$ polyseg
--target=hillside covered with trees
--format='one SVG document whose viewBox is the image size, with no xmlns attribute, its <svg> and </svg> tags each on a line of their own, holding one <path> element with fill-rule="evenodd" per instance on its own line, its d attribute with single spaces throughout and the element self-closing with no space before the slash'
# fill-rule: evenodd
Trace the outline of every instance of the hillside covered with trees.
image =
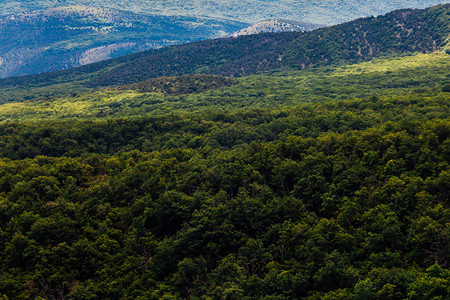
<svg viewBox="0 0 450 300">
<path fill-rule="evenodd" d="M 28 91 L 30 85 L 34 87 L 33 91 L 38 90 L 43 91 L 42 95 L 65 92 L 78 89 L 88 90 L 107 86 L 129 84 L 164 76 L 175 76 L 201 73 L 228 76 L 245 76 L 281 68 L 296 70 L 326 65 L 335 65 L 361 61 L 383 56 L 417 52 L 430 53 L 445 45 L 450 29 L 450 3 L 421 10 L 400 10 L 382 16 L 360 19 L 350 22 L 305 33 L 297 32 L 290 32 L 278 34 L 263 34 L 224 39 L 217 39 L 147 51 L 69 70 L 37 75 L 4 79 L 0 81 L 0 86 L 5 90 L 20 91 L 24 89 Z M 2 97 L 2 101 L 17 101 L 15 94 L 9 97 L 7 93 Z M 33 98 L 38 95 L 27 92 L 27 98 Z"/>
<path fill-rule="evenodd" d="M 80 6 L 67 6 L 0 16 L 0 78 L 62 70 L 154 48 L 225 36 L 248 26 L 248 24 L 229 20 L 195 17 L 144 15 L 110 9 Z"/>
<path fill-rule="evenodd" d="M 168 76 L 134 81 L 89 89 L 79 82 L 86 79 L 79 69 L 67 75 L 65 83 L 52 90 L 45 86 L 13 86 L 13 79 L 0 92 L 18 100 L 0 103 L 0 299 L 402 299 L 448 299 L 450 295 L 450 67 L 450 55 L 445 42 L 436 42 L 450 32 L 417 28 L 418 40 L 426 36 L 423 41 L 400 44 L 393 43 L 384 57 L 363 61 L 355 60 L 343 53 L 339 64 L 320 64 L 295 70 L 283 68 L 261 74 L 236 78 L 207 74 Z M 391 15 L 419 16 L 433 13 L 438 19 L 426 19 L 443 30 L 448 27 L 448 6 L 440 6 L 424 11 L 401 11 Z M 374 20 L 364 19 L 357 22 L 377 24 Z M 321 32 L 337 37 L 330 28 Z M 278 42 L 293 35 L 280 34 Z M 178 46 L 157 51 L 177 51 Z M 265 39 L 273 35 L 262 35 L 254 39 Z M 133 64 L 122 60 L 124 68 Z"/>
<path fill-rule="evenodd" d="M 52 7 L 60 5 L 80 5 L 111 8 L 138 13 L 165 15 L 194 16 L 204 16 L 222 19 L 230 19 L 250 23 L 258 22 L 262 20 L 276 18 L 285 18 L 300 21 L 324 24 L 334 24 L 352 20 L 359 17 L 383 14 L 396 9 L 405 8 L 422 8 L 443 3 L 439 0 L 379 0 L 375 1 L 365 0 L 348 0 L 344 2 L 339 0 L 313 1 L 299 0 L 295 1 L 289 0 L 266 1 L 254 0 L 196 0 L 185 1 L 173 0 L 152 0 L 150 5 L 149 1 L 137 0 L 17 0 L 3 0 L 0 4 L 0 14 L 8 14 Z"/>
</svg>

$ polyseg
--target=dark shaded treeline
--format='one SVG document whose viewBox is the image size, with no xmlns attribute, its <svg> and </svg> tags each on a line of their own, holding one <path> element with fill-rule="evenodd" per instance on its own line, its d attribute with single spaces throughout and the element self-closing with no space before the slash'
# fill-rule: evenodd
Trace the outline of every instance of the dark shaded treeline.
<svg viewBox="0 0 450 300">
<path fill-rule="evenodd" d="M 168 95 L 180 95 L 185 94 L 200 93 L 205 91 L 217 89 L 221 87 L 228 87 L 237 84 L 237 80 L 232 78 L 214 75 L 206 75 L 199 74 L 195 75 L 186 75 L 171 77 L 161 77 L 149 79 L 138 83 L 122 86 L 118 89 L 128 89 L 137 90 L 142 93 L 150 92 L 161 93 Z"/>
<path fill-rule="evenodd" d="M 237 111 L 230 113 L 208 111 L 196 114 L 176 114 L 153 117 L 123 118 L 91 121 L 85 120 L 61 120 L 17 123 L 13 122 L 0 125 L 0 156 L 19 159 L 40 155 L 55 156 L 77 156 L 87 153 L 112 154 L 117 152 L 134 150 L 151 151 L 182 147 L 197 148 L 207 146 L 222 149 L 229 149 L 246 145 L 252 141 L 273 141 L 289 136 L 316 137 L 325 132 L 336 132 L 341 133 L 351 130 L 361 130 L 390 121 L 404 121 L 412 127 L 426 120 L 437 118 L 447 118 L 449 108 L 448 93 L 442 92 L 431 97 L 420 94 L 385 98 L 373 97 L 362 99 L 301 105 L 297 107 L 273 111 L 269 109 L 255 109 L 247 111 Z"/>
</svg>

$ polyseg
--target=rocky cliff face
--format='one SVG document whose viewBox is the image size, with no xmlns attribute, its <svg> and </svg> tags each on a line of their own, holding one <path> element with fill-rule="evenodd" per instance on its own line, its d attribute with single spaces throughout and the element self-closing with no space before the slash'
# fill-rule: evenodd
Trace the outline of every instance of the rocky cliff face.
<svg viewBox="0 0 450 300">
<path fill-rule="evenodd" d="M 271 32 L 276 33 L 294 31 L 310 31 L 321 27 L 320 25 L 304 23 L 288 20 L 275 19 L 271 20 L 267 20 L 259 22 L 253 25 L 246 28 L 240 30 L 236 32 L 231 35 L 233 37 L 238 37 L 238 36 L 255 34 Z"/>
</svg>

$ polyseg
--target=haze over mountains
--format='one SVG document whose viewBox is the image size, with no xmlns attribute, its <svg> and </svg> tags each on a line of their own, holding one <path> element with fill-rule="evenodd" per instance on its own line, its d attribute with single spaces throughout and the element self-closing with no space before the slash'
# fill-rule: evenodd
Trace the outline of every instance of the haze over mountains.
<svg viewBox="0 0 450 300">
<path fill-rule="evenodd" d="M 72 5 L 81 5 L 112 8 L 140 13 L 146 13 L 170 15 L 204 16 L 237 20 L 249 23 L 255 23 L 267 19 L 278 19 L 282 18 L 317 24 L 335 24 L 364 16 L 379 15 L 399 8 L 423 8 L 445 2 L 441 0 L 380 0 L 376 1 L 366 0 L 359 1 L 355 0 L 346 1 L 338 0 L 317 1 L 299 0 L 282 0 L 272 1 L 250 0 L 212 0 L 208 1 L 198 0 L 185 1 L 175 0 L 65 0 L 3 0 L 0 4 L 0 14 L 8 14 L 57 6 Z"/>
<path fill-rule="evenodd" d="M 68 6 L 41 10 L 0 17 L 0 77 L 5 77 L 54 71 L 91 63 L 106 59 L 149 49 L 199 40 L 224 36 L 242 28 L 248 25 L 241 22 L 200 17 L 143 15 L 111 9 L 80 6 Z"/>
<path fill-rule="evenodd" d="M 145 50 L 183 43 L 231 35 L 236 36 L 269 32 L 296 31 L 306 31 L 317 28 L 319 24 L 333 24 L 363 16 L 376 15 L 398 8 L 415 7 L 422 7 L 440 2 L 433 0 L 359 2 L 351 1 L 337 1 L 315 2 L 281 0 L 277 1 L 159 1 L 132 1 L 126 0 L 110 1 L 74 0 L 62 1 L 48 0 L 28 1 L 24 0 L 12 1 L 7 0 L 0 3 L 0 50 L 0 78 L 62 70 Z"/>
</svg>

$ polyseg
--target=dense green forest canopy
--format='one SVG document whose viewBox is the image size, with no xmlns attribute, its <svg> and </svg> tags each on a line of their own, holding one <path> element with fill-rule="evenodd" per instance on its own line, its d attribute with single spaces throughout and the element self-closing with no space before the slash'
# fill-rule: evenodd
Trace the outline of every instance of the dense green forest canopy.
<svg viewBox="0 0 450 300">
<path fill-rule="evenodd" d="M 207 75 L 161 77 L 101 88 L 86 87 L 82 72 L 77 83 L 68 74 L 65 85 L 56 85 L 54 90 L 38 85 L 5 87 L 1 93 L 17 100 L 0 104 L 0 299 L 384 299 L 448 299 L 450 295 L 450 108 L 450 55 L 444 45 L 432 53 L 404 53 L 353 64 L 352 58 L 341 64 L 317 66 L 294 71 L 286 68 L 241 78 Z M 434 23 L 448 25 L 448 21 L 438 18 Z M 437 12 L 448 6 L 440 6 L 426 11 Z M 409 16 L 418 11 L 402 11 Z"/>
<path fill-rule="evenodd" d="M 334 96 L 302 100 L 298 86 L 302 75 L 283 72 L 264 77 L 246 78 L 236 85 L 190 95 L 195 98 L 206 94 L 211 101 L 228 92 L 237 96 L 239 85 L 250 86 L 264 94 L 276 85 L 284 96 L 297 95 L 298 105 L 275 109 L 260 107 L 234 108 L 228 111 L 195 110 L 154 116 L 119 117 L 127 110 L 118 110 L 116 115 L 62 119 L 39 115 L 38 110 L 34 121 L 7 121 L 0 125 L 0 218 L 1 255 L 0 292 L 11 299 L 40 297 L 77 299 L 150 298 L 189 298 L 202 297 L 236 299 L 284 298 L 333 299 L 420 299 L 427 298 L 446 299 L 449 295 L 449 237 L 450 127 L 447 53 L 403 57 L 327 70 L 304 84 L 317 93 L 324 82 L 335 80 Z M 127 89 L 104 91 L 110 93 L 142 93 Z M 244 93 L 239 101 L 251 101 L 252 95 Z M 175 96 L 160 94 L 167 103 Z M 412 59 L 421 67 L 410 65 Z"/>
<path fill-rule="evenodd" d="M 49 298 L 67 297 L 74 299 L 189 297 L 208 296 L 214 298 L 255 299 L 267 296 L 281 298 L 362 298 L 421 299 L 425 297 L 444 299 L 449 295 L 448 246 L 449 142 L 450 122 L 448 118 L 416 122 L 406 119 L 361 130 L 349 130 L 341 134 L 330 132 L 312 138 L 289 134 L 271 142 L 250 142 L 247 147 L 229 148 L 248 137 L 231 137 L 246 124 L 226 125 L 222 132 L 215 131 L 217 142 L 224 142 L 222 147 L 203 146 L 203 137 L 186 133 L 190 141 L 188 146 L 176 145 L 177 140 L 169 140 L 162 151 L 143 152 L 136 150 L 109 155 L 89 154 L 98 151 L 93 144 L 78 158 L 38 156 L 32 159 L 0 160 L 0 215 L 2 267 L 0 289 L 13 299 L 41 296 Z M 332 112 L 318 123 L 339 122 Z M 253 118 L 262 122 L 268 113 L 258 112 Z M 43 140 L 42 148 L 52 147 L 51 142 Z M 115 132 L 129 127 L 125 124 L 115 128 Z M 42 129 L 52 131 L 50 126 L 41 123 Z M 279 128 L 288 123 L 288 119 L 280 122 Z M 119 131 L 114 139 L 122 138 Z"/>
</svg>

